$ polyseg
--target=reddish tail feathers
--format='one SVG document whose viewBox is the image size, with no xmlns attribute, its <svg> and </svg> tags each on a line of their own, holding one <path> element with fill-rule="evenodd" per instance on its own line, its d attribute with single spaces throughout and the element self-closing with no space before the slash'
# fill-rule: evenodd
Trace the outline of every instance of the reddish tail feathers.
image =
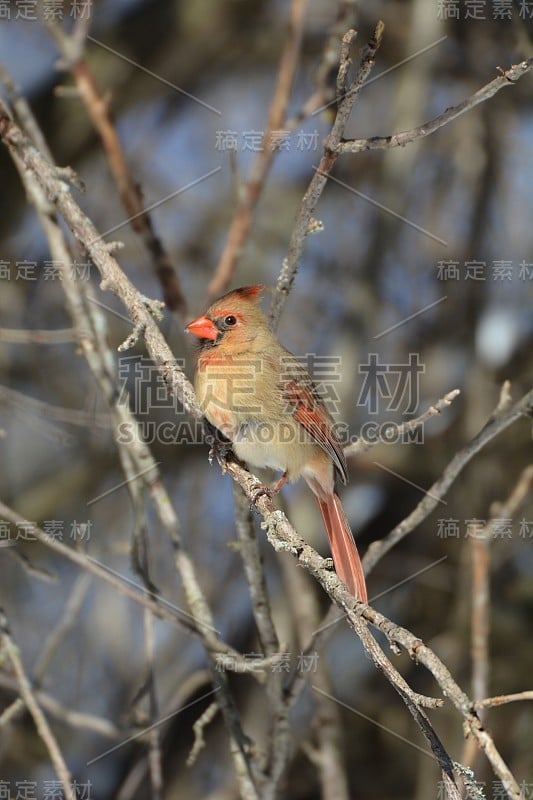
<svg viewBox="0 0 533 800">
<path fill-rule="evenodd" d="M 315 495 L 329 540 L 335 568 L 339 576 L 353 595 L 367 604 L 368 601 L 366 585 L 362 566 L 356 545 L 349 525 L 343 510 L 340 499 L 333 493 L 322 499 Z"/>
</svg>

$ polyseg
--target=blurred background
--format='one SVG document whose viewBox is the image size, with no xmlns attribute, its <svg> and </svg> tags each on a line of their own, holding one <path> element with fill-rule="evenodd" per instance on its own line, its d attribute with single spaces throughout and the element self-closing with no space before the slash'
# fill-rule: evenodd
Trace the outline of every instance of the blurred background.
<svg viewBox="0 0 533 800">
<path fill-rule="evenodd" d="M 402 148 L 339 157 L 316 211 L 324 230 L 310 237 L 278 329 L 283 342 L 292 352 L 309 358 L 350 435 L 373 435 L 385 424 L 416 417 L 453 388 L 462 394 L 414 440 L 398 437 L 350 460 L 350 483 L 341 495 L 361 550 L 384 536 L 414 508 L 456 453 L 480 430 L 498 403 L 501 383 L 508 378 L 515 401 L 531 387 L 533 266 L 531 150 L 533 127 L 530 74 L 436 133 Z M 101 94 L 108 97 L 130 168 L 181 284 L 188 311 L 166 312 L 161 329 L 190 378 L 194 370 L 191 345 L 183 333 L 184 323 L 206 307 L 206 290 L 223 249 L 242 182 L 256 162 L 288 24 L 290 3 L 277 0 L 103 0 L 91 4 L 68 2 L 43 4 L 67 30 L 82 13 L 91 13 L 86 55 Z M 1 498 L 21 514 L 133 580 L 130 552 L 136 517 L 124 481 L 107 407 L 75 341 L 14 341 L 12 331 L 70 329 L 62 287 L 50 261 L 46 240 L 7 153 L 0 150 L 0 356 Z M 460 101 L 532 52 L 533 3 L 416 1 L 388 2 L 310 0 L 305 11 L 301 55 L 287 115 L 296 115 L 314 91 L 326 44 L 339 41 L 338 18 L 358 31 L 353 61 L 381 18 L 386 31 L 374 71 L 359 97 L 346 134 L 352 138 L 385 135 L 420 125 Z M 137 698 L 146 676 L 141 608 L 20 535 L 16 548 L 57 575 L 55 583 L 40 582 L 11 557 L 8 546 L 0 551 L 0 597 L 30 676 L 49 633 L 71 607 L 70 621 L 42 676 L 41 688 L 64 707 L 99 716 L 128 732 L 143 724 L 146 697 Z M 472 520 L 487 520 L 511 493 L 530 457 L 530 422 L 516 422 L 473 459 L 431 516 L 376 566 L 367 584 L 378 609 L 426 640 L 470 693 Z M 208 465 L 206 445 L 163 441 L 162 431 L 188 418 L 165 394 L 141 345 L 122 355 L 115 350 L 132 330 L 116 297 L 99 291 L 96 270 L 81 253 L 77 276 L 94 285 L 108 329 L 119 385 L 127 388 L 181 522 L 182 533 L 224 639 L 247 655 L 259 651 L 242 564 L 236 548 L 231 479 Z M 35 3 L 1 2 L 0 49 L 2 62 L 32 106 L 57 164 L 72 166 L 87 188 L 76 198 L 101 233 L 125 243 L 117 258 L 132 282 L 149 297 L 163 296 L 142 241 L 130 227 L 98 137 L 81 100 L 64 89 L 73 83 Z M 433 762 L 410 745 L 426 746 L 400 699 L 372 666 L 346 625 L 341 622 L 318 657 L 327 667 L 342 737 L 341 745 L 351 798 L 440 798 L 439 776 Z M 224 727 L 219 716 L 206 730 L 206 746 L 192 767 L 186 766 L 194 722 L 208 704 L 205 654 L 197 640 L 163 622 L 155 622 L 155 676 L 161 716 L 198 700 L 162 728 L 165 798 L 237 797 Z M 533 508 L 529 501 L 490 539 L 491 619 L 488 694 L 500 694 L 530 689 L 533 660 Z M 276 283 L 298 208 L 332 123 L 331 109 L 308 116 L 283 138 L 230 286 Z M 148 798 L 146 744 L 138 739 L 99 759 L 118 739 L 49 715 L 72 773 L 80 783 L 91 782 L 91 798 Z M 302 665 L 289 598 L 298 580 L 326 614 L 327 597 L 293 565 L 290 555 L 275 555 L 259 532 L 279 637 L 289 643 L 291 670 L 307 669 L 313 684 L 314 664 Z M 0 728 L 0 776 L 14 791 L 19 781 L 43 783 L 55 775 L 29 716 Z M 279 797 L 307 800 L 323 796 L 309 749 L 316 735 L 316 698 L 308 685 L 293 712 L 294 750 Z M 531 708 L 522 702 L 489 711 L 487 724 L 511 769 L 533 791 Z M 168 540 L 147 502 L 151 576 L 166 598 L 180 606 L 185 602 Z M 281 504 L 298 530 L 324 555 L 328 550 L 316 508 L 304 485 L 284 489 Z M 252 676 L 230 678 L 247 730 L 260 743 L 265 734 L 265 694 Z M 458 715 L 447 705 L 430 716 L 453 758 L 461 759 L 463 735 Z M 439 693 L 429 675 L 403 655 L 394 661 L 416 691 Z M 495 795 L 492 774 L 482 758 L 473 764 L 489 798 Z M 4 672 L 0 676 L 0 709 L 16 697 Z M 4 540 L 17 535 L 3 526 Z"/>
</svg>

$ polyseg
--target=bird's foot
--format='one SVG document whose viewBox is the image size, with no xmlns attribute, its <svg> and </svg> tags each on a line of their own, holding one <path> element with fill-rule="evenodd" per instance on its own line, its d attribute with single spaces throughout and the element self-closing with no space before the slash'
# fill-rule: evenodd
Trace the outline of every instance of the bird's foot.
<svg viewBox="0 0 533 800">
<path fill-rule="evenodd" d="M 232 450 L 232 444 L 230 440 L 215 427 L 204 417 L 205 439 L 206 443 L 210 446 L 208 457 L 211 466 L 215 458 L 224 472 L 227 460 Z"/>
<path fill-rule="evenodd" d="M 288 472 L 286 470 L 274 485 L 272 488 L 262 483 L 258 482 L 251 487 L 252 493 L 252 502 L 255 504 L 257 500 L 261 495 L 265 495 L 272 500 L 276 494 L 278 494 L 281 488 L 286 481 Z"/>
<path fill-rule="evenodd" d="M 250 497 L 252 504 L 255 505 L 260 496 L 267 496 L 271 501 L 276 493 L 275 488 L 272 488 L 262 483 L 258 482 L 253 484 L 250 488 L 251 492 Z"/>
<path fill-rule="evenodd" d="M 222 442 L 214 440 L 211 444 L 208 455 L 209 464 L 212 465 L 215 458 L 224 472 L 227 461 L 232 450 L 231 443 Z"/>
</svg>

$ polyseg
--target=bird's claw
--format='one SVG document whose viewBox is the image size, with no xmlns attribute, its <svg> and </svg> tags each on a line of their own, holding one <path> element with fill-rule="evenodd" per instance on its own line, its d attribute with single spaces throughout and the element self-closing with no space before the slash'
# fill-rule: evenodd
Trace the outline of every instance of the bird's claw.
<svg viewBox="0 0 533 800">
<path fill-rule="evenodd" d="M 232 451 L 231 444 L 224 443 L 214 440 L 209 450 L 208 456 L 209 464 L 212 465 L 215 458 L 224 471 L 230 452 Z"/>
<path fill-rule="evenodd" d="M 257 482 L 251 486 L 251 500 L 252 504 L 256 504 L 258 499 L 262 496 L 267 496 L 271 501 L 277 492 L 275 490 L 262 483 Z"/>
<path fill-rule="evenodd" d="M 203 422 L 205 430 L 205 440 L 210 446 L 208 457 L 210 465 L 212 465 L 215 457 L 224 472 L 226 466 L 226 462 L 232 449 L 231 441 L 228 439 L 204 417 Z"/>
</svg>

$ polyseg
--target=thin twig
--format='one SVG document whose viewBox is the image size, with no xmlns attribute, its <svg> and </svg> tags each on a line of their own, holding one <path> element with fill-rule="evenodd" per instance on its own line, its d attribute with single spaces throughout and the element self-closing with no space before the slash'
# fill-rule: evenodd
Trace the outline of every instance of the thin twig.
<svg viewBox="0 0 533 800">
<path fill-rule="evenodd" d="M 174 692 L 167 700 L 167 709 L 179 709 L 190 706 L 192 697 L 196 695 L 199 689 L 204 688 L 211 685 L 211 675 L 209 669 L 203 669 L 191 673 L 181 682 Z M 116 799 L 127 800 L 141 795 L 141 787 L 147 776 L 148 766 L 145 759 L 133 762 L 128 773 L 124 779 Z M 171 713 L 168 717 L 169 721 L 175 715 Z M 212 691 L 207 695 L 213 695 Z"/>
<path fill-rule="evenodd" d="M 35 687 L 41 687 L 47 669 L 61 644 L 76 624 L 91 582 L 91 575 L 84 572 L 76 580 L 67 600 L 64 604 L 61 616 L 46 638 L 36 661 L 33 673 L 33 682 Z"/>
<path fill-rule="evenodd" d="M 442 410 L 450 406 L 460 393 L 460 389 L 454 389 L 433 404 L 422 414 L 418 417 L 400 424 L 393 424 L 387 425 L 387 436 L 383 435 L 371 441 L 360 437 L 354 442 L 344 448 L 345 455 L 348 457 L 366 452 L 379 443 L 388 443 L 391 441 L 397 441 L 399 437 L 406 433 L 410 433 L 422 426 L 432 417 L 440 414 Z"/>
<path fill-rule="evenodd" d="M 292 131 L 308 117 L 326 109 L 335 101 L 335 89 L 334 80 L 338 69 L 340 45 L 345 32 L 354 27 L 357 16 L 357 0 L 341 0 L 338 5 L 337 17 L 325 39 L 323 50 L 314 75 L 315 90 L 303 104 L 299 110 L 286 124 L 286 129 Z"/>
<path fill-rule="evenodd" d="M 412 512 L 383 539 L 370 545 L 363 559 L 365 573 L 369 573 L 380 559 L 393 547 L 420 524 L 434 509 L 467 463 L 489 442 L 518 419 L 530 413 L 533 402 L 533 389 L 513 405 L 506 398 L 510 385 L 506 382 L 503 386 L 499 405 L 481 431 L 463 448 L 455 455 L 441 476 L 426 492 L 425 496 Z"/>
<path fill-rule="evenodd" d="M 487 696 L 488 688 L 489 650 L 488 652 L 490 624 L 490 540 L 486 526 L 482 530 L 470 531 L 472 562 L 471 605 L 472 612 L 471 619 L 472 694 L 475 703 Z"/>
<path fill-rule="evenodd" d="M 20 694 L 34 721 L 36 728 L 46 747 L 55 770 L 62 784 L 64 793 L 67 800 L 76 800 L 76 793 L 73 788 L 71 776 L 56 739 L 40 707 L 25 671 L 18 649 L 12 638 L 4 611 L 0 607 L 0 641 L 10 660 L 17 680 Z"/>
<path fill-rule="evenodd" d="M 244 247 L 253 219 L 253 215 L 264 186 L 265 181 L 277 151 L 273 137 L 275 133 L 287 129 L 286 120 L 287 108 L 298 63 L 307 0 L 292 0 L 287 36 L 280 61 L 277 81 L 268 114 L 267 128 L 262 139 L 261 147 L 252 165 L 248 179 L 238 190 L 237 204 L 227 236 L 225 245 L 217 266 L 207 288 L 208 296 L 211 299 L 221 294 L 229 284 Z"/>
<path fill-rule="evenodd" d="M 252 609 L 261 645 L 266 656 L 272 656 L 279 653 L 279 642 L 273 621 L 264 572 L 259 546 L 255 532 L 249 504 L 241 489 L 235 483 L 234 488 L 234 495 L 236 530 L 239 544 L 239 550 L 243 563 L 245 575 L 247 579 L 252 605 Z"/>
<path fill-rule="evenodd" d="M 7 404 L 14 409 L 22 409 L 25 415 L 33 415 L 60 423 L 78 426 L 106 429 L 111 429 L 111 421 L 109 413 L 95 413 L 64 407 L 56 406 L 0 384 L 0 402 Z"/>
<path fill-rule="evenodd" d="M 502 503 L 496 502 L 491 505 L 489 521 L 483 525 L 473 520 L 469 528 L 472 557 L 472 587 L 471 591 L 472 625 L 471 646 L 472 668 L 472 692 L 475 706 L 482 721 L 486 707 L 494 704 L 484 700 L 488 694 L 489 678 L 490 593 L 490 548 L 498 518 L 512 518 L 529 493 L 533 479 L 533 466 L 528 466 L 523 471 L 516 485 L 508 498 Z M 472 763 L 476 753 L 476 741 L 471 738 L 466 741 L 461 759 L 462 763 L 468 765 Z M 514 696 L 508 696 L 523 699 L 527 692 Z"/>
<path fill-rule="evenodd" d="M 418 637 L 406 629 L 398 626 L 371 607 L 355 602 L 347 590 L 334 573 L 325 566 L 325 560 L 297 534 L 283 513 L 275 508 L 271 499 L 264 495 L 256 496 L 256 478 L 235 462 L 229 461 L 226 469 L 243 487 L 248 497 L 262 515 L 267 536 L 275 550 L 291 552 L 298 560 L 320 583 L 331 599 L 345 612 L 347 620 L 358 634 L 360 630 L 360 615 L 383 633 L 392 644 L 400 645 L 418 662 L 423 664 L 432 673 L 442 690 L 463 717 L 468 730 L 474 737 L 490 762 L 495 774 L 499 777 L 512 800 L 521 800 L 519 785 L 498 751 L 490 734 L 484 730 L 474 708 L 474 703 L 453 679 L 449 671 L 432 650 L 425 645 Z M 403 687 L 396 684 L 394 671 L 387 671 L 386 675 L 401 695 Z M 428 736 L 429 732 L 424 730 L 424 735 Z M 419 725 L 424 724 L 418 718 Z"/>
<path fill-rule="evenodd" d="M 248 500 L 239 486 L 234 483 L 235 518 L 239 549 L 243 564 L 252 603 L 252 608 L 260 642 L 266 657 L 281 658 L 280 645 L 272 617 L 272 613 L 258 541 L 255 533 Z M 281 670 L 271 669 L 266 678 L 266 688 L 270 704 L 272 709 L 270 731 L 268 739 L 269 747 L 261 762 L 261 769 L 265 776 L 262 785 L 262 800 L 273 800 L 277 795 L 279 781 L 285 769 L 290 751 L 291 730 L 288 717 L 289 709 L 284 693 L 284 676 Z"/>
<path fill-rule="evenodd" d="M 142 191 L 132 174 L 110 110 L 110 98 L 102 96 L 97 86 L 95 78 L 84 54 L 85 40 L 73 41 L 74 35 L 68 35 L 56 20 L 49 18 L 45 23 L 52 34 L 63 57 L 62 67 L 70 71 L 75 82 L 77 95 L 82 101 L 99 136 L 123 206 L 133 229 L 140 237 L 152 259 L 154 270 L 161 284 L 164 300 L 169 309 L 183 314 L 187 308 L 177 273 L 168 254 L 155 230 L 152 218 L 144 207 Z"/>
<path fill-rule="evenodd" d="M 533 57 L 505 70 L 499 69 L 500 75 L 458 105 L 448 108 L 441 114 L 420 126 L 385 137 L 372 137 L 365 139 L 341 140 L 336 147 L 337 153 L 356 153 L 368 150 L 387 149 L 405 145 L 429 135 L 445 125 L 456 119 L 479 104 L 488 100 L 502 89 L 513 85 L 524 75 L 533 70 Z"/>
<path fill-rule="evenodd" d="M 159 727 L 156 723 L 160 715 L 156 687 L 156 681 L 154 665 L 155 659 L 154 630 L 154 617 L 145 609 L 143 615 L 146 663 L 148 675 L 149 721 L 147 737 L 149 750 L 148 757 L 150 781 L 150 794 L 151 800 L 161 800 L 163 791 L 163 780 L 162 757 L 160 738 L 161 734 Z"/>
<path fill-rule="evenodd" d="M 193 725 L 194 739 L 193 745 L 186 761 L 187 766 L 193 766 L 197 759 L 199 754 L 205 745 L 204 732 L 205 729 L 215 717 L 219 711 L 219 707 L 216 701 L 210 704 Z"/>
<path fill-rule="evenodd" d="M 353 80 L 346 90 L 346 80 L 350 64 L 349 51 L 356 34 L 352 29 L 343 38 L 339 71 L 338 84 L 342 84 L 342 91 L 338 92 L 339 98 L 335 120 L 331 131 L 324 144 L 324 152 L 301 202 L 296 217 L 296 222 L 291 235 L 287 254 L 278 277 L 269 315 L 272 328 L 277 327 L 283 306 L 293 285 L 299 261 L 303 252 L 305 242 L 309 233 L 316 229 L 316 222 L 312 220 L 315 208 L 327 182 L 329 173 L 333 167 L 338 156 L 337 148 L 360 90 L 374 65 L 377 52 L 380 46 L 384 30 L 384 24 L 380 21 L 377 25 L 372 38 L 363 51 L 359 67 Z"/>
<path fill-rule="evenodd" d="M 19 697 L 5 708 L 0 715 L 0 728 L 5 727 L 20 716 L 20 715 L 26 708 L 23 700 Z M 0 683 L 2 679 L 2 675 L 0 673 Z M 0 648 L 0 657 L 2 654 Z"/>
<path fill-rule="evenodd" d="M 483 699 L 475 704 L 476 709 L 494 708 L 507 703 L 533 700 L 533 690 L 524 690 L 526 691 L 505 695 L 501 695 Z"/>
<path fill-rule="evenodd" d="M 26 133 L 34 144 L 45 158 L 52 163 L 53 159 L 52 155 L 45 138 L 36 120 L 26 99 L 21 93 L 17 85 L 4 65 L 0 63 L 0 81 L 5 87 L 7 96 L 11 105 L 22 128 Z"/>
<path fill-rule="evenodd" d="M 475 703 L 488 695 L 489 666 L 490 595 L 490 540 L 486 525 L 480 531 L 474 528 L 478 523 L 474 521 L 470 526 L 468 532 L 470 540 L 471 562 L 471 634 L 470 649 L 472 676 L 472 696 Z M 461 758 L 461 763 L 467 766 L 473 765 L 478 752 L 477 741 L 471 736 L 465 742 Z M 479 718 L 483 721 L 484 714 L 479 710 Z"/>
<path fill-rule="evenodd" d="M 319 597 L 314 583 L 306 572 L 297 568 L 293 562 L 283 560 L 284 586 L 285 593 L 292 608 L 297 641 L 300 654 L 299 661 L 285 690 L 285 701 L 289 709 L 293 709 L 305 685 L 311 683 L 315 694 L 313 701 L 315 706 L 313 742 L 305 743 L 301 747 L 316 767 L 323 800 L 349 800 L 350 796 L 345 762 L 342 751 L 342 722 L 338 705 L 329 701 L 333 691 L 333 682 L 325 657 L 317 651 L 319 645 L 312 632 L 320 625 L 321 612 Z M 312 672 L 305 669 L 306 664 L 315 664 Z M 304 650 L 304 642 L 314 643 Z"/>
<path fill-rule="evenodd" d="M 0 328 L 0 341 L 3 342 L 17 344 L 60 344 L 69 343 L 77 340 L 75 328 L 68 328 L 57 330 L 34 330 L 14 329 Z"/>
<path fill-rule="evenodd" d="M 38 704 L 52 717 L 62 724 L 77 729 L 91 732 L 115 741 L 121 739 L 129 733 L 117 727 L 109 720 L 96 715 L 66 708 L 55 698 L 40 689 L 34 691 Z M 17 692 L 18 687 L 16 680 L 0 672 L 0 687 L 8 691 Z M 0 728 L 3 724 L 5 713 L 9 710 L 12 717 L 19 716 L 20 708 L 9 707 L 0 717 Z M 21 700 L 22 709 L 25 705 Z"/>
</svg>

